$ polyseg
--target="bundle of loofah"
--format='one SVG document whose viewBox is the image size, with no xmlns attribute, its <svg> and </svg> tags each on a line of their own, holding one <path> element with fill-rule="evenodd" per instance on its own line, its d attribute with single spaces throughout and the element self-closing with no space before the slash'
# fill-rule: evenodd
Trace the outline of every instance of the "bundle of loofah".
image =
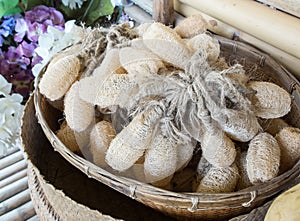
<svg viewBox="0 0 300 221">
<path fill-rule="evenodd" d="M 95 28 L 79 43 L 59 53 L 50 63 L 39 84 L 40 92 L 51 101 L 63 100 L 65 120 L 57 134 L 61 140 L 72 150 L 80 152 L 96 164 L 110 171 L 164 188 L 181 191 L 178 182 L 186 190 L 215 193 L 230 192 L 272 179 L 279 174 L 279 169 L 287 170 L 300 158 L 299 129 L 287 127 L 287 123 L 281 123 L 281 127 L 274 126 L 273 133 L 269 132 L 272 122 L 278 121 L 290 111 L 291 99 L 289 93 L 274 83 L 252 80 L 241 64 L 228 65 L 220 55 L 219 41 L 206 31 L 206 22 L 198 16 L 188 19 L 174 29 L 159 23 L 144 24 L 132 29 L 125 25 L 113 26 L 109 29 Z M 201 152 L 201 159 L 191 174 L 188 167 L 194 159 L 196 154 Z M 193 29 L 189 26 L 195 23 L 195 18 L 202 28 Z M 291 138 L 294 142 L 287 142 L 287 137 Z M 74 137 L 77 141 L 77 147 L 74 143 Z M 68 134 L 73 131 L 74 136 Z"/>
</svg>

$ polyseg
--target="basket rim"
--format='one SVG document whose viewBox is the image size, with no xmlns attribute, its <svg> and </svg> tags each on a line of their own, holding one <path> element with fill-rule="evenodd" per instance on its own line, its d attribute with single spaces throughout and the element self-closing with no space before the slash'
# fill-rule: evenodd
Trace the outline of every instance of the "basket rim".
<svg viewBox="0 0 300 221">
<path fill-rule="evenodd" d="M 55 151 L 59 152 L 65 159 L 80 170 L 87 175 L 88 178 L 93 178 L 128 196 L 139 201 L 144 202 L 144 200 L 155 199 L 157 204 L 173 201 L 172 202 L 181 203 L 175 206 L 179 209 L 186 209 L 192 212 L 206 208 L 205 205 L 211 205 L 211 209 L 228 208 L 241 207 L 239 206 L 247 207 L 251 206 L 251 203 L 256 200 L 264 200 L 279 192 L 272 187 L 277 186 L 286 185 L 288 180 L 296 178 L 300 173 L 300 159 L 293 168 L 267 182 L 260 184 L 238 191 L 230 193 L 220 193 L 216 194 L 212 193 L 190 193 L 174 192 L 166 190 L 129 178 L 113 174 L 70 151 L 58 138 L 50 128 L 43 115 L 40 100 L 42 96 L 39 91 L 38 83 L 45 67 L 35 81 L 34 100 L 34 104 L 38 121 L 47 137 L 52 145 Z M 234 41 L 218 36 L 217 38 L 221 44 L 229 44 L 233 47 L 233 51 L 235 51 L 239 48 L 249 51 L 258 55 L 261 59 L 262 65 L 266 62 L 270 62 L 271 65 L 281 69 L 281 71 L 285 73 L 291 81 L 291 87 L 289 92 L 292 93 L 295 84 L 300 87 L 298 80 L 288 71 L 267 54 L 250 45 L 243 43 L 245 42 Z M 228 203 L 230 199 L 231 204 L 224 205 L 223 203 Z"/>
</svg>

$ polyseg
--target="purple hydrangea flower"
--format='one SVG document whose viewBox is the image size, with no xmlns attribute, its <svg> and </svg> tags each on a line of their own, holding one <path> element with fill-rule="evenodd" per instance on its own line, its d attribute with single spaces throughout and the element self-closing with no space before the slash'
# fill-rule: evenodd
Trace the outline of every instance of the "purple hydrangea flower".
<svg viewBox="0 0 300 221">
<path fill-rule="evenodd" d="M 33 83 L 34 77 L 31 70 L 29 69 L 25 69 L 27 70 L 22 70 L 22 71 L 16 74 L 14 74 L 14 76 L 9 79 L 13 86 L 12 88 L 15 92 L 20 94 L 26 99 L 28 98 L 33 88 Z"/>
<path fill-rule="evenodd" d="M 34 53 L 34 49 L 37 47 L 37 43 L 32 42 L 30 43 L 25 42 L 27 41 L 23 41 L 17 48 L 18 52 L 22 57 L 26 57 L 28 58 L 33 57 Z"/>
<path fill-rule="evenodd" d="M 14 40 L 17 42 L 21 42 L 25 36 L 27 31 L 28 31 L 28 27 L 26 21 L 22 18 L 20 18 L 16 20 L 16 24 L 15 29 L 16 32 L 14 36 Z"/>
<path fill-rule="evenodd" d="M 65 22 L 62 13 L 53 8 L 42 5 L 40 5 L 30 10 L 25 12 L 25 16 L 19 15 L 3 16 L 0 20 L 0 74 L 6 78 L 8 82 L 12 83 L 12 88 L 13 92 L 21 94 L 26 100 L 32 90 L 32 83 L 34 79 L 32 72 L 32 67 L 37 63 L 41 62 L 42 58 L 36 54 L 34 50 L 37 48 L 39 36 L 47 31 L 48 26 L 52 26 L 60 30 L 64 30 Z"/>
<path fill-rule="evenodd" d="M 62 13 L 58 11 L 54 8 L 45 6 L 44 5 L 40 5 L 36 7 L 29 11 L 25 12 L 25 18 L 23 19 L 17 19 L 15 30 L 17 33 L 15 36 L 15 41 L 20 42 L 22 41 L 25 36 L 26 35 L 28 39 L 29 40 L 33 42 L 37 42 L 38 40 L 39 35 L 46 32 L 48 26 L 52 26 L 62 30 L 64 29 L 64 19 Z"/>
<path fill-rule="evenodd" d="M 25 16 L 18 15 L 8 16 L 4 16 L 0 21 L 0 74 L 4 76 L 13 86 L 13 92 L 19 93 L 26 99 L 27 99 L 32 88 L 32 84 L 34 77 L 32 73 L 32 67 L 43 59 L 34 52 L 38 45 L 38 40 L 39 36 L 47 31 L 48 26 L 52 26 L 60 30 L 64 30 L 64 26 L 65 22 L 62 13 L 53 8 L 42 5 L 40 5 L 30 10 L 25 12 Z"/>
<path fill-rule="evenodd" d="M 25 55 L 21 49 L 21 46 L 19 49 L 12 46 L 10 46 L 7 51 L 2 51 L 2 52 L 0 56 L 0 69 L 1 75 L 3 75 L 7 80 L 9 82 L 13 84 L 13 91 L 17 93 L 20 93 L 24 98 L 28 98 L 30 92 L 32 88 L 31 83 L 34 78 L 34 77 L 30 68 L 30 62 L 31 64 L 30 58 L 25 57 Z"/>
<path fill-rule="evenodd" d="M 32 56 L 31 67 L 33 67 L 37 64 L 41 62 L 43 59 L 42 57 L 36 54 L 34 54 L 33 58 Z"/>
</svg>

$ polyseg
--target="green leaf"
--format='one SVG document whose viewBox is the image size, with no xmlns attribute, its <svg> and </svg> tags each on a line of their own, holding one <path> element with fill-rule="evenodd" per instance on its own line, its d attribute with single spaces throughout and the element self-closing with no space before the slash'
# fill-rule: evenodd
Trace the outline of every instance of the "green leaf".
<svg viewBox="0 0 300 221">
<path fill-rule="evenodd" d="M 3 15 L 7 15 L 12 12 L 16 11 L 16 8 L 20 6 L 17 4 L 19 4 L 18 0 L 0 0 L 0 19 Z"/>
<path fill-rule="evenodd" d="M 110 0 L 96 0 L 94 1 L 93 1 L 87 13 L 86 12 L 86 17 L 83 19 L 86 21 L 87 25 L 91 25 L 92 24 L 101 17 L 103 16 L 110 15 L 113 13 L 114 8 L 112 5 Z"/>
<path fill-rule="evenodd" d="M 78 21 L 81 21 L 87 24 L 85 25 L 92 25 L 100 18 L 104 16 L 112 14 L 114 9 L 110 1 L 111 0 L 93 0 L 89 1 L 85 1 L 80 9 L 71 10 L 70 8 L 61 4 L 58 9 L 63 12 L 64 15 L 66 20 L 75 19 Z"/>
<path fill-rule="evenodd" d="M 59 4 L 58 10 L 62 12 L 64 14 L 65 20 L 76 19 L 80 18 L 83 15 L 81 14 L 80 16 L 80 11 L 78 9 L 74 10 L 72 10 L 68 7 L 63 5 L 62 3 L 60 6 Z M 83 13 L 82 11 L 81 13 Z"/>
<path fill-rule="evenodd" d="M 7 10 L 4 15 L 10 15 L 17 14 L 22 12 L 21 8 L 18 6 L 15 7 Z"/>
</svg>

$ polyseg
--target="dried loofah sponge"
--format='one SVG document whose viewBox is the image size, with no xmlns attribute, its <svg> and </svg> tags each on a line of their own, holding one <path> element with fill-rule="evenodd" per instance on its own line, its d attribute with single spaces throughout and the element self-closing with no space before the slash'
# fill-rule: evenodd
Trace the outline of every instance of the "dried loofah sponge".
<svg viewBox="0 0 300 221">
<path fill-rule="evenodd" d="M 147 148 L 149 147 L 153 131 L 153 127 L 158 117 L 155 112 L 149 110 L 140 113 L 119 133 L 111 142 L 105 158 L 108 165 L 114 169 L 118 171 L 124 171 L 131 167 L 144 153 Z"/>
<path fill-rule="evenodd" d="M 214 167 L 210 168 L 210 169 L 200 182 L 198 187 L 197 188 L 196 192 L 205 193 L 224 193 L 233 192 L 237 183 L 239 177 L 238 170 L 237 166 L 234 164 L 228 167 Z"/>
<path fill-rule="evenodd" d="M 143 36 L 143 35 L 148 28 L 153 24 L 151 23 L 143 23 L 141 24 L 136 27 L 135 28 L 139 36 Z"/>
<path fill-rule="evenodd" d="M 107 165 L 105 161 L 105 158 L 106 152 L 111 142 L 114 138 L 116 135 L 116 133 L 111 123 L 107 121 L 99 121 L 93 128 L 90 135 L 90 150 L 93 160 L 93 162 L 97 165 L 101 167 L 105 167 Z"/>
<path fill-rule="evenodd" d="M 87 130 L 79 133 L 75 131 L 74 131 L 67 125 L 66 121 L 64 121 L 61 126 L 59 130 L 56 133 L 57 136 L 62 142 L 68 148 L 73 152 L 79 151 L 87 146 L 89 142 L 89 132 L 91 131 Z"/>
<path fill-rule="evenodd" d="M 246 162 L 247 151 L 239 151 L 236 158 L 236 164 L 238 168 L 239 174 L 240 175 L 238 180 L 236 188 L 237 190 L 241 190 L 246 188 L 252 186 L 252 185 L 249 179 L 247 172 L 247 160 Z"/>
<path fill-rule="evenodd" d="M 92 74 L 92 75 L 101 78 L 99 79 L 104 79 L 112 74 L 121 67 L 120 59 L 119 57 L 120 49 L 118 48 L 113 48 L 107 52 L 101 64 L 96 68 L 94 70 Z"/>
<path fill-rule="evenodd" d="M 247 172 L 249 179 L 252 184 L 256 184 L 260 183 L 265 182 L 277 176 L 279 170 L 280 162 L 280 148 L 275 138 L 271 135 L 267 133 L 259 133 L 250 141 L 249 146 L 247 153 L 246 159 L 247 163 Z"/>
<path fill-rule="evenodd" d="M 71 55 L 64 57 L 49 65 L 41 79 L 39 85 L 40 92 L 51 101 L 57 100 L 63 97 L 73 83 L 79 76 L 81 67 L 79 58 L 74 55 Z"/>
<path fill-rule="evenodd" d="M 192 158 L 194 149 L 195 148 L 195 144 L 193 142 L 189 142 L 185 144 L 180 144 L 176 146 L 177 152 L 177 162 L 176 171 L 183 169 L 189 162 Z"/>
<path fill-rule="evenodd" d="M 96 86 L 99 78 L 95 76 L 88 76 L 90 77 L 86 77 L 79 80 L 79 95 L 81 99 L 89 103 L 94 104 L 96 99 L 97 94 L 97 90 L 96 89 L 100 86 Z M 90 89 L 93 88 L 92 90 Z"/>
<path fill-rule="evenodd" d="M 289 93 L 285 90 L 279 86 L 273 83 L 267 82 L 253 81 L 248 84 L 249 88 L 255 91 L 255 95 L 252 99 L 252 103 L 255 109 L 256 116 L 267 119 L 273 118 L 277 118 L 281 117 L 285 115 L 290 111 L 291 107 L 291 97 Z"/>
<path fill-rule="evenodd" d="M 216 167 L 227 167 L 231 165 L 234 161 L 236 156 L 236 150 L 233 142 L 226 135 L 223 131 L 218 130 L 214 133 L 207 131 L 204 133 L 201 144 L 202 149 L 202 153 L 206 160 L 211 164 Z"/>
<path fill-rule="evenodd" d="M 183 38 L 190 38 L 202 33 L 206 31 L 208 25 L 207 23 L 201 15 L 197 14 L 198 15 L 193 15 L 188 17 L 181 22 L 176 26 L 174 30 Z"/>
<path fill-rule="evenodd" d="M 108 78 L 122 67 L 120 63 L 119 56 L 120 49 L 116 48 L 113 48 L 107 52 L 102 62 L 98 67 L 93 70 L 92 76 L 87 77 L 80 80 L 80 97 L 87 102 L 94 104 L 95 101 L 97 96 L 97 90 L 106 79 Z M 93 90 L 90 89 L 93 88 Z"/>
<path fill-rule="evenodd" d="M 193 54 L 197 51 L 199 50 L 203 53 L 206 53 L 207 55 L 207 61 L 211 63 L 213 63 L 217 61 L 220 53 L 220 46 L 218 40 L 204 33 L 202 34 L 200 34 L 190 39 L 187 43 L 187 45 Z"/>
<path fill-rule="evenodd" d="M 128 74 L 129 74 L 133 76 L 138 76 L 152 74 L 157 74 L 157 73 L 159 69 L 164 67 L 164 65 L 161 59 L 150 51 L 140 50 L 142 49 L 136 49 L 128 47 L 127 47 L 120 49 L 120 61 L 122 66 L 127 70 Z"/>
<path fill-rule="evenodd" d="M 183 39 L 172 29 L 160 23 L 154 23 L 143 33 L 143 41 L 146 46 L 153 52 L 160 57 L 165 61 L 172 64 L 173 66 L 184 69 L 186 64 L 191 59 L 191 54 L 188 48 Z"/>
<path fill-rule="evenodd" d="M 228 110 L 224 110 L 224 112 L 226 116 L 227 117 L 225 122 L 220 123 L 220 126 L 223 130 L 231 139 L 242 142 L 247 142 L 253 138 L 259 131 L 260 127 L 261 128 L 256 117 L 253 113 L 254 112 L 246 111 L 239 111 L 227 109 Z"/>
<path fill-rule="evenodd" d="M 140 37 L 141 38 L 136 38 L 131 40 L 130 43 L 130 47 L 134 49 L 138 49 L 147 51 L 151 52 L 151 51 L 144 43 L 142 38 Z"/>
<path fill-rule="evenodd" d="M 161 134 L 157 134 L 153 139 L 149 148 L 146 152 L 145 155 L 144 169 L 145 175 L 147 182 L 152 183 L 157 181 L 162 180 L 174 174 L 176 170 L 177 166 L 177 152 L 176 143 L 170 138 L 166 137 Z"/>
<path fill-rule="evenodd" d="M 294 166 L 300 158 L 300 129 L 298 128 L 290 127 L 286 127 L 281 130 L 280 131 L 275 137 L 279 145 L 281 150 L 281 154 L 280 171 L 286 171 Z"/>
<path fill-rule="evenodd" d="M 103 108 L 115 105 L 120 105 L 118 106 L 124 107 L 125 106 L 127 102 L 127 98 L 130 96 L 130 92 L 136 88 L 136 82 L 129 77 L 128 74 L 113 74 L 105 80 L 99 87 L 97 91 L 97 95 L 94 104 L 98 105 Z"/>
<path fill-rule="evenodd" d="M 64 113 L 68 124 L 72 130 L 74 130 L 78 132 L 86 130 L 91 123 L 94 119 L 95 114 L 93 105 L 83 100 L 79 97 L 79 83 L 78 81 L 73 84 L 68 92 L 65 97 L 64 102 L 65 107 L 64 108 Z"/>
<path fill-rule="evenodd" d="M 122 106 L 126 105 L 127 99 L 130 95 L 129 93 L 136 88 L 136 82 L 129 77 L 128 74 L 112 74 L 104 79 L 100 79 L 92 76 L 84 79 L 80 80 L 80 92 L 79 92 L 81 99 L 89 103 L 100 106 L 102 108 L 110 107 L 111 106 L 118 105 Z M 97 85 L 95 89 L 91 90 L 95 84 Z"/>
<path fill-rule="evenodd" d="M 60 51 L 52 57 L 50 63 L 49 62 L 48 67 L 54 65 L 56 65 L 56 61 L 57 62 L 63 58 L 68 56 L 71 55 L 77 54 L 78 52 L 82 50 L 82 46 L 83 47 L 81 43 L 80 44 L 76 44 L 66 48 L 61 51 Z"/>
</svg>

